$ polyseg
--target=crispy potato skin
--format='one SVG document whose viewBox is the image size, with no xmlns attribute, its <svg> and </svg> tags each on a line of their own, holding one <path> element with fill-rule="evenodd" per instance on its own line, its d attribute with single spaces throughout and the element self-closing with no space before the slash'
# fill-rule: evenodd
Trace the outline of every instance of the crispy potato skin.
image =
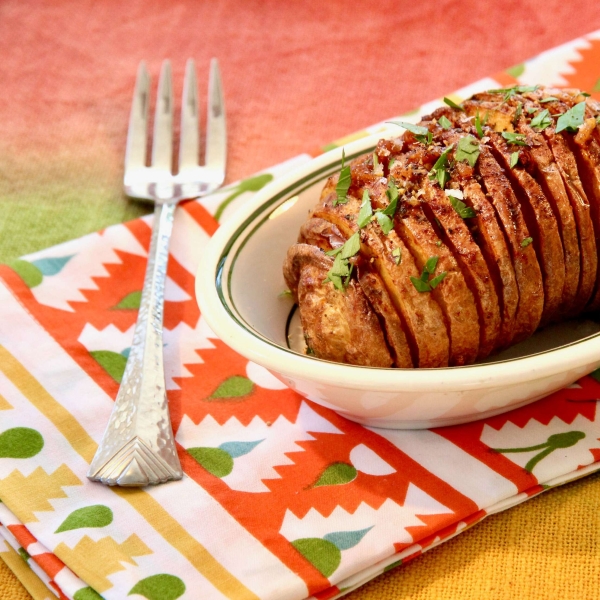
<svg viewBox="0 0 600 600">
<path fill-rule="evenodd" d="M 541 326 L 600 308 L 600 104 L 577 91 L 517 86 L 476 94 L 458 108 L 441 107 L 396 138 L 380 140 L 374 152 L 351 161 L 348 191 L 338 196 L 339 173 L 330 177 L 284 262 L 284 277 L 298 305 L 308 347 L 318 358 L 358 365 L 405 368 L 429 368 L 467 365 L 527 338 Z M 561 131 L 559 116 L 577 106 L 579 118 L 575 125 Z"/>
<path fill-rule="evenodd" d="M 352 280 L 345 291 L 336 290 L 331 282 L 323 283 L 334 261 L 315 246 L 304 244 L 296 244 L 289 249 L 284 266 L 284 274 L 287 284 L 297 300 L 299 307 L 301 320 L 307 344 L 315 356 L 333 361 L 357 365 L 381 367 L 391 367 L 393 363 L 378 320 L 356 280 Z"/>
</svg>

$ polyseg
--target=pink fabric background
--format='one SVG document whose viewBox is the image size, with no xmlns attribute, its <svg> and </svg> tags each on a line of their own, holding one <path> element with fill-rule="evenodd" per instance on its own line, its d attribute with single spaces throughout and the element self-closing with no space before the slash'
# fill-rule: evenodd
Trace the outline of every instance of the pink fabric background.
<svg viewBox="0 0 600 600">
<path fill-rule="evenodd" d="M 391 117 L 600 27 L 600 2 L 588 0 L 572 3 L 561 0 L 449 1 L 365 0 L 357 3 L 338 0 L 249 0 L 73 1 L 0 0 L 0 237 L 4 260 L 133 216 L 149 208 L 132 208 L 121 194 L 122 164 L 131 94 L 138 62 L 144 58 L 156 82 L 161 59 L 172 59 L 176 93 L 180 94 L 185 59 L 195 58 L 203 97 L 210 56 L 219 57 L 227 103 L 230 151 L 227 181 L 234 181 L 381 120 Z M 527 589 L 527 571 L 506 588 L 493 598 L 519 597 L 519 589 Z M 391 597 L 380 581 L 355 594 L 357 599 Z M 465 580 L 457 586 L 454 598 L 468 598 L 481 588 Z M 502 517 L 497 517 L 497 530 L 488 536 L 489 543 L 502 540 Z M 441 549 L 460 562 L 459 550 L 452 543 Z M 402 574 L 397 572 L 385 577 L 392 578 L 401 586 Z M 568 590 L 568 574 L 558 575 Z M 519 509 L 535 514 L 534 507 L 524 506 Z M 554 597 L 549 589 L 538 597 Z M 36 200 L 45 202 L 37 211 Z"/>
</svg>

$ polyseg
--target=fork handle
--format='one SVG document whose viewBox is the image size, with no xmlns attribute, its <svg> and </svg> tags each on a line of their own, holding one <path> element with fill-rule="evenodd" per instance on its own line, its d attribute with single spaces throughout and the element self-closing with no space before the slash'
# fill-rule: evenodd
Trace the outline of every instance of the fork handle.
<svg viewBox="0 0 600 600">
<path fill-rule="evenodd" d="M 155 206 L 152 235 L 142 296 L 132 344 L 121 384 L 104 434 L 87 474 L 89 479 L 110 485 L 127 486 L 142 486 L 161 483 L 173 479 L 181 479 L 183 475 L 176 449 L 169 413 L 163 364 L 163 342 L 162 338 L 164 294 L 168 257 L 168 251 L 176 203 L 162 203 Z"/>
</svg>

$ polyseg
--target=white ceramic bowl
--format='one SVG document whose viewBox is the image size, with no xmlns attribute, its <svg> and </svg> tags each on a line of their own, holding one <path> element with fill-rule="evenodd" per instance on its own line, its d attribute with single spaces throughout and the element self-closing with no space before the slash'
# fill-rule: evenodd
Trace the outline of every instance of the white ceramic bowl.
<svg viewBox="0 0 600 600">
<path fill-rule="evenodd" d="M 387 369 L 353 366 L 329 362 L 301 354 L 288 347 L 287 328 L 294 329 L 293 301 L 280 295 L 286 287 L 282 274 L 282 265 L 287 248 L 296 241 L 299 228 L 316 202 L 326 178 L 340 169 L 342 151 L 338 149 L 320 156 L 291 174 L 276 180 L 261 191 L 218 230 L 203 253 L 196 280 L 196 293 L 200 308 L 210 327 L 227 344 L 242 355 L 266 368 L 284 383 L 309 399 L 333 409 L 348 418 L 373 427 L 410 429 L 452 425 L 490 416 L 527 404 L 570 384 L 600 366 L 600 323 L 590 319 L 582 319 L 544 329 L 528 340 L 477 365 L 434 369 Z M 347 160 L 373 149 L 379 136 L 372 136 L 344 146 Z"/>
</svg>

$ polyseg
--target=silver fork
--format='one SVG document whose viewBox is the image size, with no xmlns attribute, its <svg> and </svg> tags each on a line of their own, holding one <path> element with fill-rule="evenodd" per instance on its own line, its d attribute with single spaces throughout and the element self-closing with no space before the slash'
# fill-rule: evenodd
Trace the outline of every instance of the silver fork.
<svg viewBox="0 0 600 600">
<path fill-rule="evenodd" d="M 177 454 L 169 413 L 164 373 L 162 332 L 164 295 L 169 243 L 176 205 L 182 199 L 200 197 L 220 187 L 224 181 L 226 160 L 226 127 L 223 96 L 217 62 L 213 58 L 210 68 L 206 141 L 204 165 L 199 165 L 199 125 L 196 75 L 193 60 L 187 61 L 183 92 L 178 173 L 172 174 L 173 116 L 171 69 L 169 61 L 163 63 L 159 82 L 154 125 L 151 166 L 146 166 L 147 132 L 150 79 L 143 61 L 139 66 L 129 124 L 125 165 L 124 188 L 129 197 L 153 201 L 155 205 L 153 228 L 141 301 L 132 344 L 120 388 L 101 442 L 86 475 L 89 479 L 110 485 L 129 486 L 144 486 L 182 478 L 183 474 Z"/>
</svg>

